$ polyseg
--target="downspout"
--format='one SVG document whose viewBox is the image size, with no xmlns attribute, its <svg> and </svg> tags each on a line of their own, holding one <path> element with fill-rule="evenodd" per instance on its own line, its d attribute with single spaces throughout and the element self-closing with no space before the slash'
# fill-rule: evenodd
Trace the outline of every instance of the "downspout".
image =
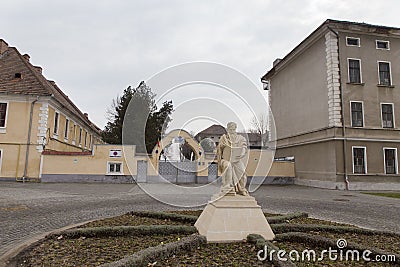
<svg viewBox="0 0 400 267">
<path fill-rule="evenodd" d="M 31 138 L 32 123 L 33 115 L 33 111 L 34 105 L 39 99 L 39 97 L 37 97 L 37 99 L 31 102 L 30 115 L 28 131 L 27 146 L 25 158 L 25 165 L 22 180 L 24 183 L 27 175 L 28 163 L 30 146 Z"/>
<path fill-rule="evenodd" d="M 348 178 L 347 163 L 347 146 L 346 129 L 345 125 L 344 106 L 344 100 L 342 82 L 342 78 L 340 64 L 340 38 L 338 33 L 328 26 L 327 28 L 337 37 L 338 46 L 337 50 L 338 56 L 339 78 L 339 87 L 341 99 L 341 107 L 342 127 L 343 145 L 344 169 L 344 174 L 345 190 L 349 190 L 350 183 Z"/>
</svg>

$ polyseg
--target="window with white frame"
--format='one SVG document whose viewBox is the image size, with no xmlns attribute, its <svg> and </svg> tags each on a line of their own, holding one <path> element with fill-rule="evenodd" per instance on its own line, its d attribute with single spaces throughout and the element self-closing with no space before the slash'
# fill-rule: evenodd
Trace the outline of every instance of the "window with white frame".
<svg viewBox="0 0 400 267">
<path fill-rule="evenodd" d="M 59 112 L 55 112 L 54 121 L 54 131 L 53 131 L 56 136 L 58 134 L 59 122 Z"/>
<path fill-rule="evenodd" d="M 358 102 L 352 101 L 351 104 L 351 126 L 354 127 L 362 127 L 364 126 L 363 121 L 363 104 L 362 102 Z"/>
<path fill-rule="evenodd" d="M 391 71 L 390 62 L 385 62 L 381 61 L 379 62 L 378 63 L 379 81 L 379 85 L 382 85 L 391 86 Z"/>
<path fill-rule="evenodd" d="M 362 79 L 361 78 L 361 60 L 359 59 L 355 59 L 349 58 L 348 61 L 348 67 L 349 83 L 361 83 Z"/>
<path fill-rule="evenodd" d="M 87 146 L 87 131 L 85 131 L 84 144 L 85 149 Z"/>
<path fill-rule="evenodd" d="M 8 104 L 6 103 L 0 103 L 0 127 L 6 127 L 7 110 L 7 108 Z"/>
<path fill-rule="evenodd" d="M 69 125 L 69 119 L 66 118 L 65 124 L 64 135 L 64 139 L 68 139 Z"/>
<path fill-rule="evenodd" d="M 111 174 L 121 174 L 122 172 L 122 163 L 120 162 L 108 162 L 108 173 Z"/>
<path fill-rule="evenodd" d="M 396 174 L 398 173 L 397 164 L 397 149 L 395 148 L 384 148 L 384 162 L 385 174 Z"/>
<path fill-rule="evenodd" d="M 352 37 L 346 37 L 346 45 L 349 46 L 355 46 L 360 47 L 360 38 Z"/>
<path fill-rule="evenodd" d="M 78 144 L 81 145 L 82 143 L 82 128 L 80 128 L 79 131 L 79 140 Z"/>
<path fill-rule="evenodd" d="M 389 50 L 390 50 L 390 48 L 389 41 L 377 40 L 376 41 L 376 49 Z"/>
<path fill-rule="evenodd" d="M 74 121 L 73 130 L 72 141 L 75 142 L 76 140 L 76 125 Z"/>
<path fill-rule="evenodd" d="M 382 126 L 384 128 L 394 128 L 394 121 L 393 108 L 393 104 L 389 103 L 385 104 L 381 104 L 381 108 Z"/>
<path fill-rule="evenodd" d="M 352 147 L 353 161 L 353 173 L 358 174 L 365 174 L 366 172 L 366 148 L 364 147 Z"/>
</svg>

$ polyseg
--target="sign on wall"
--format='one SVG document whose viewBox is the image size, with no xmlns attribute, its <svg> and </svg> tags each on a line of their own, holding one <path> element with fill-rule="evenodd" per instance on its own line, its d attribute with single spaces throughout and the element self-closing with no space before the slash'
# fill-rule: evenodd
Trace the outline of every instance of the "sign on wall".
<svg viewBox="0 0 400 267">
<path fill-rule="evenodd" d="M 118 158 L 122 157 L 122 150 L 120 149 L 110 149 L 109 153 L 109 157 L 112 158 Z"/>
</svg>

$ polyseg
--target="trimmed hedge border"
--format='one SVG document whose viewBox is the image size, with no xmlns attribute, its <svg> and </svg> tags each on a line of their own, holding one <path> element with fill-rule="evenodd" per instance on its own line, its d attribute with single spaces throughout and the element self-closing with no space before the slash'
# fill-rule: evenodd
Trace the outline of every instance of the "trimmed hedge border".
<svg viewBox="0 0 400 267">
<path fill-rule="evenodd" d="M 136 215 L 134 216 L 153 218 L 165 220 L 166 219 L 174 221 L 176 221 L 188 223 L 193 223 L 193 224 L 197 221 L 198 217 L 199 216 L 190 215 L 186 215 L 166 212 L 150 211 L 133 211 L 126 214 L 131 215 Z M 299 212 L 297 213 L 293 213 L 285 215 L 278 216 L 266 217 L 267 221 L 271 224 L 274 224 L 286 222 L 288 220 L 299 218 L 308 218 L 308 213 Z"/>
<path fill-rule="evenodd" d="M 285 224 L 275 224 L 271 225 L 272 230 L 277 234 L 288 232 L 295 232 L 318 231 L 326 231 L 336 233 L 350 233 L 370 235 L 379 234 L 400 237 L 400 234 L 388 231 L 377 230 L 373 230 L 361 228 L 346 226 L 323 225 L 315 224 L 289 224 L 283 223 Z"/>
<path fill-rule="evenodd" d="M 174 255 L 193 250 L 203 244 L 207 242 L 205 236 L 195 235 L 190 235 L 192 236 L 185 237 L 178 241 L 157 246 L 148 248 L 135 253 L 118 261 L 101 265 L 101 267 L 112 267 L 147 266 L 151 263 L 170 257 Z"/>
<path fill-rule="evenodd" d="M 71 229 L 49 235 L 48 238 L 53 238 L 61 236 L 64 238 L 78 238 L 83 236 L 86 237 L 102 237 L 123 236 L 146 235 L 154 235 L 161 234 L 165 235 L 176 234 L 190 234 L 197 233 L 197 229 L 193 226 L 179 225 L 142 225 L 138 226 L 125 226 L 105 227 L 83 228 L 79 228 Z"/>
<path fill-rule="evenodd" d="M 247 242 L 254 244 L 255 244 L 256 249 L 260 250 L 264 250 L 265 247 L 267 247 L 269 252 L 270 251 L 275 250 L 275 251 L 279 251 L 280 249 L 271 242 L 264 239 L 261 235 L 255 234 L 251 234 L 247 236 Z M 285 255 L 286 261 L 279 260 L 276 253 L 274 253 L 272 258 L 272 262 L 274 266 L 281 267 L 295 267 L 296 265 L 292 262 L 288 256 L 289 255 Z"/>
<path fill-rule="evenodd" d="M 133 211 L 126 214 L 151 218 L 161 219 L 165 220 L 166 219 L 187 223 L 195 223 L 199 217 L 191 215 L 187 215 L 172 213 L 165 212 L 147 211 Z"/>
<path fill-rule="evenodd" d="M 277 234 L 276 235 L 274 240 L 280 242 L 288 241 L 296 243 L 303 243 L 310 244 L 316 246 L 324 247 L 329 248 L 327 247 L 337 248 L 337 240 L 333 240 L 333 239 L 315 235 L 305 233 L 297 232 L 291 232 L 287 233 Z M 373 252 L 369 256 L 371 259 L 377 255 L 395 255 L 396 258 L 395 263 L 400 265 L 400 255 L 395 253 L 390 253 L 380 249 L 376 248 L 368 247 L 355 243 L 351 242 L 347 242 L 347 246 L 344 250 L 357 250 L 360 252 L 366 250 Z"/>
<path fill-rule="evenodd" d="M 271 224 L 276 224 L 286 222 L 286 221 L 298 218 L 308 218 L 308 214 L 307 213 L 299 212 L 298 213 L 294 213 L 280 216 L 266 217 L 267 221 Z"/>
</svg>

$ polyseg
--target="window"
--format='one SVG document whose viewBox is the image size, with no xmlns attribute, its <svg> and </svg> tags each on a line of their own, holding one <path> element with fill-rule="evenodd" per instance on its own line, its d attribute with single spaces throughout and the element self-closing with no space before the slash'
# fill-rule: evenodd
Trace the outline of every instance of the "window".
<svg viewBox="0 0 400 267">
<path fill-rule="evenodd" d="M 379 80 L 379 85 L 383 85 L 390 86 L 391 84 L 391 78 L 390 67 L 390 63 L 388 62 L 378 62 Z"/>
<path fill-rule="evenodd" d="M 361 102 L 351 102 L 351 126 L 354 127 L 363 127 L 363 103 Z"/>
<path fill-rule="evenodd" d="M 358 59 L 348 59 L 348 66 L 349 82 L 352 83 L 361 83 L 361 66 L 360 62 L 362 62 Z"/>
<path fill-rule="evenodd" d="M 360 44 L 360 38 L 350 37 L 346 37 L 346 45 L 349 46 L 358 46 L 359 48 Z"/>
<path fill-rule="evenodd" d="M 90 135 L 89 138 L 89 148 L 93 147 L 92 146 L 92 135 Z"/>
<path fill-rule="evenodd" d="M 384 162 L 385 174 L 397 174 L 398 170 L 397 169 L 397 149 L 395 148 L 384 148 Z"/>
<path fill-rule="evenodd" d="M 376 40 L 376 49 L 389 50 L 390 50 L 389 41 L 386 41 Z"/>
<path fill-rule="evenodd" d="M 366 148 L 364 147 L 352 147 L 353 157 L 353 173 L 358 174 L 365 174 L 366 172 L 366 152 L 365 154 Z"/>
<path fill-rule="evenodd" d="M 3 151 L 1 148 L 0 150 L 0 172 L 1 174 L 2 160 Z"/>
<path fill-rule="evenodd" d="M 80 146 L 82 143 L 82 128 L 80 128 L 79 131 L 79 142 L 78 142 Z"/>
<path fill-rule="evenodd" d="M 110 162 L 108 164 L 108 173 L 117 174 L 122 174 L 122 163 Z"/>
<path fill-rule="evenodd" d="M 7 110 L 7 103 L 0 103 L 0 127 L 6 127 Z"/>
<path fill-rule="evenodd" d="M 58 135 L 56 134 L 58 134 L 59 118 L 59 113 L 57 112 L 55 112 L 54 123 L 54 134 Z"/>
<path fill-rule="evenodd" d="M 85 131 L 84 145 L 85 149 L 87 145 L 87 131 Z"/>
<path fill-rule="evenodd" d="M 69 125 L 69 119 L 66 119 L 65 124 L 64 138 L 67 139 L 68 139 Z"/>
<path fill-rule="evenodd" d="M 385 128 L 394 128 L 394 123 L 393 108 L 393 104 L 381 104 L 382 122 L 382 127 Z"/>
<path fill-rule="evenodd" d="M 73 131 L 72 142 L 75 143 L 76 137 L 76 124 L 74 123 L 73 127 Z"/>
</svg>

